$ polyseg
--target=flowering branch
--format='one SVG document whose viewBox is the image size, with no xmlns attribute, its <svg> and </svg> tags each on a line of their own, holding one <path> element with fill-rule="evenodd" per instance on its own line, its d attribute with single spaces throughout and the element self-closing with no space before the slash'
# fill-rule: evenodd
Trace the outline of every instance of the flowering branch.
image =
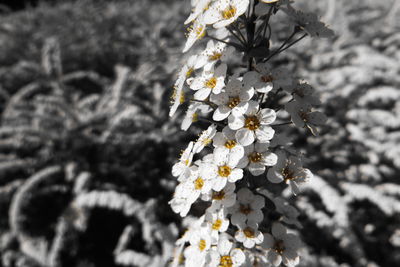
<svg viewBox="0 0 400 267">
<path fill-rule="evenodd" d="M 189 105 L 181 129 L 186 130 L 197 120 L 209 122 L 210 126 L 200 134 L 198 139 L 189 143 L 172 170 L 179 183 L 170 204 L 174 212 L 186 217 L 195 201 L 204 201 L 209 203 L 204 215 L 192 222 L 186 232 L 176 243 L 178 248 L 171 266 L 254 266 L 258 264 L 296 266 L 299 262 L 300 239 L 288 231 L 288 227 L 302 227 L 297 219 L 298 212 L 281 197 L 277 197 L 266 189 L 270 183 L 286 183 L 295 195 L 300 194 L 300 186 L 312 177 L 312 173 L 302 166 L 300 154 L 295 152 L 283 135 L 276 132 L 272 127 L 293 124 L 297 127 L 309 129 L 313 134 L 317 134 L 317 127 L 325 123 L 325 116 L 313 108 L 319 104 L 314 88 L 293 78 L 287 69 L 270 65 L 265 62 L 283 52 L 307 36 L 316 37 L 329 37 L 330 30 L 314 17 L 294 9 L 289 0 L 192 0 L 193 10 L 186 22 L 191 24 L 184 52 L 205 36 L 210 37 L 206 48 L 199 53 L 191 55 L 179 73 L 175 84 L 170 115 L 172 116 L 189 95 Z M 269 46 L 272 30 L 269 19 L 280 10 L 286 13 L 295 30 L 274 52 L 270 53 Z M 272 108 L 272 103 L 277 103 L 280 91 L 293 97 L 284 106 L 292 121 L 274 124 L 281 110 Z M 235 56 L 245 58 L 247 62 L 247 70 L 242 69 L 235 73 L 226 60 Z M 273 209 L 264 207 L 267 200 L 275 204 Z M 300 32 L 305 33 L 293 42 L 293 37 Z M 212 152 L 207 154 L 203 147 L 210 147 Z M 265 179 L 254 179 L 261 176 Z M 233 37 L 238 43 L 232 41 Z"/>
</svg>

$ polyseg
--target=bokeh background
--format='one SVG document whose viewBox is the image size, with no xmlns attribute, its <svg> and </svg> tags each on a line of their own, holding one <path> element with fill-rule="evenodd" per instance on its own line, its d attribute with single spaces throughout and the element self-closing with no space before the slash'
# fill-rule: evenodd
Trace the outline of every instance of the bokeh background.
<svg viewBox="0 0 400 267">
<path fill-rule="evenodd" d="M 176 182 L 169 172 L 180 152 L 207 124 L 196 123 L 188 133 L 179 129 L 184 109 L 172 119 L 168 118 L 169 98 L 177 70 L 185 58 L 180 52 L 185 40 L 183 23 L 190 10 L 189 1 L 177 0 L 83 0 L 79 1 L 11 1 L 0 4 L 0 267 L 73 266 L 164 266 L 171 256 L 175 239 L 183 232 L 182 219 L 170 210 L 168 203 L 172 196 Z M 400 266 L 400 0 L 328 0 L 314 1 L 298 0 L 296 5 L 303 10 L 314 11 L 337 33 L 333 40 L 307 39 L 274 60 L 273 65 L 288 67 L 298 76 L 315 86 L 324 102 L 321 108 L 329 118 L 319 137 L 310 136 L 308 132 L 288 127 L 286 132 L 294 142 L 295 147 L 307 155 L 307 165 L 316 176 L 296 199 L 282 192 L 299 210 L 303 229 L 296 229 L 304 242 L 301 266 Z M 277 15 L 273 25 L 275 45 L 289 35 L 288 24 Z"/>
</svg>

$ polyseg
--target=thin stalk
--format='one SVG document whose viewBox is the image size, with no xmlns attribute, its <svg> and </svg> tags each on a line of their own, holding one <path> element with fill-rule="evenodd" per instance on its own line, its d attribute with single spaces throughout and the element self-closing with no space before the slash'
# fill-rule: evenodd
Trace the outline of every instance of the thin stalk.
<svg viewBox="0 0 400 267">
<path fill-rule="evenodd" d="M 265 62 L 269 60 L 271 58 L 277 54 L 278 54 L 286 50 L 304 38 L 308 35 L 306 32 L 305 34 L 293 42 L 291 43 L 287 46 L 283 48 L 283 47 L 287 42 L 288 40 L 285 41 L 283 45 L 273 53 L 266 59 L 263 61 Z M 294 35 L 293 33 L 292 35 Z"/>
</svg>

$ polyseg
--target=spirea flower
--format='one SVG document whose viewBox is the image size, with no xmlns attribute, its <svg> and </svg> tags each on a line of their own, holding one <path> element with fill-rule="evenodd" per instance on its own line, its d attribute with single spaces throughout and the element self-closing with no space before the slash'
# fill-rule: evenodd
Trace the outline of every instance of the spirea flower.
<svg viewBox="0 0 400 267">
<path fill-rule="evenodd" d="M 225 79 L 227 68 L 227 64 L 220 64 L 216 69 L 212 69 L 208 71 L 204 70 L 202 74 L 198 77 L 194 78 L 190 86 L 191 89 L 197 91 L 194 95 L 194 98 L 198 100 L 205 100 L 210 94 L 212 92 L 215 94 L 219 94 L 225 85 Z"/>
<path fill-rule="evenodd" d="M 231 113 L 237 116 L 240 116 L 244 114 L 248 108 L 248 101 L 253 97 L 254 93 L 254 89 L 250 88 L 243 88 L 242 81 L 235 79 L 231 79 L 227 84 L 225 89 L 222 93 L 216 94 L 211 94 L 210 100 L 218 106 L 213 115 L 213 119 L 216 121 L 221 121 L 227 118 Z"/>
<path fill-rule="evenodd" d="M 210 258 L 209 267 L 237 267 L 242 266 L 246 259 L 243 251 L 238 248 L 234 248 L 233 244 L 226 235 L 222 235 L 218 243 L 216 250 L 210 252 Z"/>
<path fill-rule="evenodd" d="M 183 90 L 184 84 L 187 78 L 189 78 L 192 74 L 195 69 L 195 62 L 197 61 L 197 57 L 198 56 L 194 55 L 190 57 L 189 58 L 187 62 L 181 69 L 178 74 L 178 77 L 174 85 L 174 90 L 171 98 L 172 102 L 172 105 L 170 109 L 169 116 L 173 116 L 175 113 L 179 105 L 184 103 L 183 102 L 185 101 L 185 96 Z"/>
<path fill-rule="evenodd" d="M 297 127 L 302 128 L 307 127 L 314 135 L 318 134 L 317 126 L 321 126 L 324 125 L 327 119 L 324 114 L 318 111 L 313 111 L 311 104 L 303 104 L 296 101 L 293 101 L 285 104 L 285 109 L 291 116 L 292 121 Z"/>
<path fill-rule="evenodd" d="M 272 235 L 268 233 L 264 234 L 264 239 L 261 245 L 263 248 L 267 250 L 267 257 L 270 262 L 275 266 L 280 266 L 282 260 L 284 264 L 289 267 L 295 266 L 299 264 L 299 260 L 298 251 L 300 247 L 300 240 L 296 235 L 292 234 L 288 234 L 286 228 L 282 224 L 278 223 L 274 223 L 272 226 Z"/>
<path fill-rule="evenodd" d="M 173 176 L 178 177 L 182 175 L 187 175 L 192 162 L 193 156 L 193 151 L 192 151 L 194 144 L 193 142 L 190 142 L 186 149 L 183 151 L 178 162 L 172 166 L 172 172 Z"/>
<path fill-rule="evenodd" d="M 219 0 L 212 3 L 208 10 L 204 14 L 204 22 L 207 24 L 212 24 L 216 28 L 225 27 L 232 23 L 241 15 L 246 11 L 249 5 L 249 0 Z"/>
<path fill-rule="evenodd" d="M 238 229 L 235 234 L 235 239 L 240 242 L 243 243 L 243 246 L 250 249 L 254 247 L 257 243 L 257 245 L 262 243 L 264 238 L 263 234 L 258 229 L 258 224 L 254 222 L 251 221 L 245 224 L 240 224 L 238 225 Z"/>
<path fill-rule="evenodd" d="M 256 140 L 262 143 L 267 142 L 272 139 L 275 131 L 268 125 L 275 121 L 276 117 L 276 114 L 274 110 L 266 108 L 260 110 L 258 102 L 250 100 L 249 103 L 249 107 L 243 115 L 231 114 L 228 118 L 229 123 L 229 127 L 233 130 L 237 130 L 235 135 L 237 140 L 241 145 L 246 146 L 250 145 Z"/>
<path fill-rule="evenodd" d="M 202 68 L 202 67 L 207 71 L 211 69 L 218 61 L 222 61 L 226 60 L 227 57 L 230 56 L 233 51 L 233 47 L 228 47 L 225 43 L 219 42 L 215 42 L 211 40 L 207 43 L 207 45 L 206 49 L 199 54 L 196 61 L 195 67 L 198 68 Z"/>
<path fill-rule="evenodd" d="M 198 153 L 202 151 L 204 147 L 212 143 L 213 137 L 215 136 L 216 132 L 216 125 L 214 124 L 207 128 L 207 130 L 203 131 L 197 140 L 193 147 L 193 151 L 194 153 Z"/>
<path fill-rule="evenodd" d="M 212 201 L 212 203 L 210 207 L 209 206 L 209 210 L 218 210 L 222 208 L 228 208 L 234 205 L 236 201 L 235 184 L 233 183 L 228 182 L 222 190 L 218 191 L 216 191 L 212 190 L 205 194 L 203 194 L 202 199 L 205 201 Z"/>
<path fill-rule="evenodd" d="M 300 191 L 298 185 L 299 183 L 303 183 L 312 178 L 312 174 L 309 170 L 302 167 L 302 163 L 298 157 L 292 156 L 287 157 L 284 151 L 277 151 L 278 159 L 277 164 L 268 170 L 267 176 L 269 181 L 273 183 L 277 183 L 284 182 L 290 185 L 292 191 L 296 196 Z"/>
<path fill-rule="evenodd" d="M 242 179 L 243 175 L 243 170 L 235 167 L 240 159 L 235 157 L 234 155 L 230 154 L 228 150 L 221 148 L 215 148 L 213 156 L 213 163 L 203 164 L 201 171 L 203 177 L 211 177 L 213 180 L 213 185 L 212 189 L 216 191 L 220 191 L 224 188 L 228 181 L 232 183 L 236 182 L 237 180 Z"/>
<path fill-rule="evenodd" d="M 234 157 L 240 159 L 244 156 L 244 150 L 243 146 L 238 143 L 235 136 L 236 132 L 232 130 L 227 126 L 223 128 L 222 132 L 217 132 L 214 137 L 213 142 L 213 146 L 217 148 L 223 148 L 229 151 L 229 155 L 230 154 Z"/>
<path fill-rule="evenodd" d="M 192 25 L 188 27 L 187 40 L 184 47 L 183 51 L 184 53 L 186 52 L 193 46 L 196 41 L 202 39 L 206 34 L 206 24 L 205 24 L 202 16 L 199 16 L 192 24 Z"/>
<path fill-rule="evenodd" d="M 300 26 L 305 31 L 312 37 L 328 38 L 334 36 L 334 32 L 331 29 L 327 28 L 325 24 L 319 20 L 316 14 L 303 12 L 299 10 L 294 9 L 291 5 L 287 5 L 286 7 L 281 9 L 290 17 L 292 23 L 296 26 Z"/>
<path fill-rule="evenodd" d="M 238 164 L 238 168 L 247 168 L 253 176 L 258 176 L 265 172 L 267 166 L 274 166 L 277 161 L 277 156 L 273 153 L 268 150 L 269 146 L 269 143 L 261 143 L 257 142 L 245 147 L 244 146 L 245 154 Z"/>
<path fill-rule="evenodd" d="M 265 201 L 263 197 L 259 195 L 255 195 L 247 188 L 241 188 L 237 193 L 237 201 L 234 206 L 229 209 L 230 213 L 232 214 L 231 219 L 231 223 L 235 225 L 241 225 L 246 223 L 250 221 L 257 223 L 261 222 L 264 218 L 263 214 L 261 210 L 265 205 Z"/>
</svg>

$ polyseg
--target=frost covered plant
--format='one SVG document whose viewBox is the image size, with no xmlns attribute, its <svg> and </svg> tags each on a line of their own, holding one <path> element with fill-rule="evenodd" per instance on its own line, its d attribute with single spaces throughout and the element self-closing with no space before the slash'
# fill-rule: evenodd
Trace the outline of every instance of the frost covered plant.
<svg viewBox="0 0 400 267">
<path fill-rule="evenodd" d="M 171 171 L 179 183 L 170 204 L 174 212 L 185 218 L 197 202 L 203 202 L 204 215 L 194 221 L 186 232 L 177 242 L 178 252 L 172 262 L 172 266 L 279 266 L 282 262 L 287 266 L 296 266 L 300 261 L 301 240 L 287 229 L 301 226 L 297 218 L 300 213 L 284 199 L 280 192 L 269 192 L 270 184 L 277 183 L 287 184 L 295 195 L 300 193 L 302 184 L 312 178 L 312 173 L 303 166 L 302 160 L 285 135 L 284 126 L 310 130 L 314 135 L 327 118 L 314 108 L 320 104 L 318 96 L 312 86 L 298 79 L 284 66 L 276 67 L 269 61 L 307 36 L 314 37 L 330 37 L 333 33 L 316 16 L 293 9 L 290 0 L 192 0 L 192 12 L 185 23 L 191 23 L 184 49 L 185 53 L 195 44 L 207 46 L 196 53 L 194 48 L 178 75 L 174 88 L 170 116 L 177 112 L 180 104 L 187 103 L 187 109 L 181 128 L 186 131 L 194 122 L 209 126 L 189 144 Z M 293 25 L 293 31 L 281 45 L 275 48 L 268 45 L 272 34 L 270 17 L 282 10 L 287 16 L 288 25 Z M 234 58 L 244 59 L 246 67 L 233 67 Z M 290 121 L 283 120 L 288 113 Z M 288 99 L 287 103 L 282 103 L 281 99 Z"/>
</svg>

